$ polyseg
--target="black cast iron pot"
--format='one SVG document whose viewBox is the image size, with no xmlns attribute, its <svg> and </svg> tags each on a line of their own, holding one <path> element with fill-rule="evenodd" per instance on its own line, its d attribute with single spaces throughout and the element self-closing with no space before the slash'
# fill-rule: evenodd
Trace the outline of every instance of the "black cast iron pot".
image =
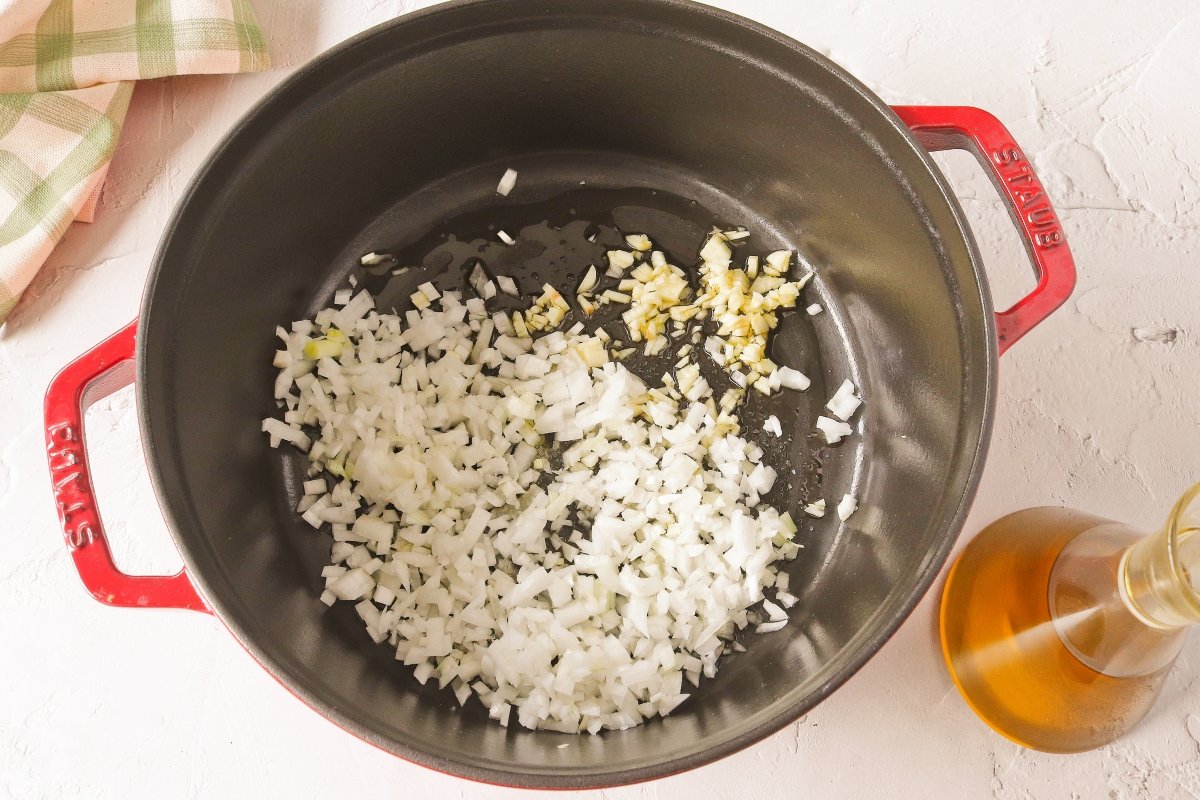
<svg viewBox="0 0 1200 800">
<path fill-rule="evenodd" d="M 729 13 L 679 0 L 491 0 L 451 3 L 374 28 L 321 56 L 269 94 L 217 147 L 180 203 L 152 266 L 139 321 L 66 368 L 47 397 L 47 439 L 57 500 L 69 546 L 86 586 L 102 603 L 209 610 L 286 687 L 336 724 L 389 752 L 456 776 L 528 787 L 583 787 L 633 782 L 689 769 L 743 748 L 797 719 L 850 677 L 900 625 L 930 585 L 955 541 L 982 468 L 996 389 L 997 355 L 1065 300 L 1075 282 L 1072 262 L 1057 220 L 1027 161 L 994 117 L 966 107 L 891 109 L 833 63 L 795 41 Z M 387 648 L 373 645 L 350 607 L 327 609 L 317 600 L 329 545 L 295 516 L 299 459 L 266 447 L 258 421 L 272 413 L 273 328 L 323 307 L 365 252 L 382 246 L 419 255 L 441 234 L 478 237 L 487 218 L 518 226 L 575 212 L 648 232 L 686 264 L 711 220 L 749 225 L 757 248 L 793 247 L 818 274 L 810 290 L 826 313 L 788 317 L 773 344 L 817 379 L 808 394 L 761 408 L 811 422 L 832 387 L 848 376 L 865 389 L 867 403 L 852 441 L 821 454 L 823 497 L 855 492 L 862 508 L 844 525 L 831 514 L 804 532 L 806 549 L 791 568 L 791 585 L 801 600 L 784 632 L 756 638 L 668 719 L 593 737 L 499 728 L 476 703 L 459 712 L 450 694 L 418 685 Z M 82 407 L 132 379 L 135 361 L 141 428 L 153 485 L 187 569 L 171 577 L 130 577 L 114 569 L 94 505 L 82 441 Z M 1040 282 L 1018 306 L 994 316 L 977 252 L 958 205 L 926 150 L 969 148 L 992 173 L 1027 244 Z M 538 267 L 552 283 L 577 274 L 588 254 L 569 249 Z M 510 165 L 521 172 L 517 190 L 507 199 L 493 193 L 497 178 Z M 798 465 L 813 457 L 813 441 L 798 435 L 783 456 Z M 805 487 L 792 486 L 785 502 L 799 501 Z"/>
</svg>

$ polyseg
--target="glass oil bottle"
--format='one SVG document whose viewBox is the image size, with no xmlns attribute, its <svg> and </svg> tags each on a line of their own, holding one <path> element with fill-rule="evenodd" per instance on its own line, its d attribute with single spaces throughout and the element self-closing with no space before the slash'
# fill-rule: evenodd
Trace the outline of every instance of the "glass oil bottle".
<svg viewBox="0 0 1200 800">
<path fill-rule="evenodd" d="M 1191 626 L 1200 620 L 1200 487 L 1185 492 L 1161 530 L 1149 537 L 1121 524 L 1065 508 L 1034 508 L 1011 514 L 988 526 L 966 547 L 949 572 L 940 610 L 940 631 L 944 656 L 955 682 L 972 709 L 995 730 L 1025 747 L 1051 752 L 1079 752 L 1107 744 L 1137 724 L 1151 708 Z"/>
</svg>

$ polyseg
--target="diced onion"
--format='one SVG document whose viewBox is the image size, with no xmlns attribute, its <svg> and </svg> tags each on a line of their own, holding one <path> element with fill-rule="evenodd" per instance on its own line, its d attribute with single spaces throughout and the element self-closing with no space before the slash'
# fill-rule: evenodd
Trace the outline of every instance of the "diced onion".
<svg viewBox="0 0 1200 800">
<path fill-rule="evenodd" d="M 388 644 L 421 684 L 433 679 L 462 705 L 475 696 L 499 724 L 573 732 L 626 728 L 674 710 L 691 695 L 684 688 L 712 675 L 740 629 L 768 633 L 783 629 L 796 599 L 780 566 L 800 552 L 795 521 L 762 502 L 779 478 L 759 447 L 741 438 L 737 409 L 750 385 L 763 392 L 809 388 L 809 379 L 798 370 L 770 362 L 765 344 L 781 310 L 794 307 L 806 280 L 788 281 L 792 252 L 780 251 L 744 271 L 731 266 L 732 242 L 747 239 L 748 230 L 713 231 L 701 249 L 701 294 L 694 296 L 685 274 L 642 233 L 625 237 L 630 250 L 607 251 L 608 274 L 620 283 L 597 294 L 598 269 L 590 267 L 574 294 L 585 314 L 604 304 L 619 304 L 630 337 L 619 342 L 602 329 L 590 336 L 579 323 L 561 331 L 572 306 L 548 283 L 527 309 L 489 313 L 485 303 L 499 291 L 517 298 L 520 289 L 509 275 L 490 280 L 477 262 L 469 280 L 473 297 L 421 283 L 403 316 L 377 312 L 368 293 L 338 293 L 336 306 L 280 332 L 286 347 L 274 355 L 283 418 L 262 421 L 272 447 L 286 440 L 307 451 L 312 465 L 299 512 L 312 527 L 330 526 L 333 540 L 321 602 L 351 601 L 373 641 Z M 702 312 L 718 326 L 703 347 L 736 383 L 717 402 L 694 357 Z M 648 385 L 618 362 L 638 349 L 652 356 L 672 348 L 675 368 L 659 385 Z M 817 426 L 832 443 L 851 431 L 844 421 L 819 416 Z M 511 192 L 517 173 L 508 170 L 496 191 Z M 763 428 L 782 437 L 781 420 L 771 414 Z M 852 387 L 831 412 L 859 402 Z M 825 514 L 823 499 L 804 508 L 811 517 Z M 853 513 L 853 497 L 839 503 L 838 515 Z"/>
<path fill-rule="evenodd" d="M 803 510 L 808 515 L 817 518 L 824 517 L 827 509 L 826 501 L 823 499 L 819 499 L 806 505 Z"/>
<path fill-rule="evenodd" d="M 835 393 L 827 403 L 826 406 L 835 416 L 844 421 L 848 421 L 863 401 L 856 395 L 856 391 L 852 381 L 844 380 Z"/>
<path fill-rule="evenodd" d="M 837 506 L 837 515 L 843 521 L 847 520 L 856 510 L 858 506 L 857 501 L 851 494 L 845 494 Z"/>
<path fill-rule="evenodd" d="M 816 423 L 816 427 L 822 434 L 828 444 L 834 444 L 852 433 L 852 428 L 844 422 L 823 416 L 818 416 Z"/>
<path fill-rule="evenodd" d="M 513 296 L 518 296 L 519 292 L 518 286 L 514 279 L 506 275 L 501 275 L 495 278 L 501 292 Z"/>
<path fill-rule="evenodd" d="M 801 372 L 792 368 L 785 366 L 779 366 L 776 371 L 779 376 L 781 387 L 802 391 L 807 390 L 811 384 L 810 379 Z"/>
<path fill-rule="evenodd" d="M 518 176 L 517 171 L 510 168 L 505 171 L 498 184 L 496 189 L 496 193 L 502 196 L 508 196 L 515 186 Z"/>
<path fill-rule="evenodd" d="M 360 257 L 360 263 L 365 266 L 372 266 L 381 264 L 386 262 L 392 260 L 392 256 L 386 253 L 370 252 Z"/>
</svg>

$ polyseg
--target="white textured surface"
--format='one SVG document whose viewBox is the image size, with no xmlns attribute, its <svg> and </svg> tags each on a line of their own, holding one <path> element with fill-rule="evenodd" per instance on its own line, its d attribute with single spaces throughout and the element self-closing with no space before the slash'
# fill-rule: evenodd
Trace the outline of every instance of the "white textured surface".
<svg viewBox="0 0 1200 800">
<path fill-rule="evenodd" d="M 721 3 L 826 52 L 891 102 L 976 104 L 999 115 L 1034 160 L 1063 218 L 1080 271 L 1079 289 L 1063 309 L 1006 355 L 992 452 L 963 540 L 1003 513 L 1035 504 L 1064 503 L 1147 527 L 1156 525 L 1180 490 L 1198 477 L 1200 374 L 1200 94 L 1196 91 L 1200 22 L 1193 0 L 980 4 L 949 0 L 802 3 L 744 0 Z M 426 3 L 254 0 L 277 66 L 267 74 L 244 77 L 193 77 L 140 84 L 95 225 L 75 225 L 0 334 L 0 797 L 156 798 L 161 797 L 516 797 L 516 792 L 468 784 L 401 762 L 343 733 L 287 694 L 209 617 L 181 612 L 143 612 L 103 608 L 83 592 L 57 531 L 43 454 L 40 409 L 45 387 L 61 365 L 134 317 L 150 256 L 170 209 L 210 146 L 253 101 L 295 67 L 358 30 Z M 1061 758 L 1024 751 L 994 735 L 973 717 L 952 688 L 935 645 L 932 595 L 872 663 L 805 720 L 724 762 L 656 783 L 587 795 L 612 798 L 1004 798 L 1180 798 L 1200 796 L 1200 696 L 1195 689 L 1200 644 L 1188 647 L 1150 718 L 1128 738 L 1094 753 Z M 128 391 L 102 404 L 89 419 L 102 504 L 121 563 L 133 572 L 177 564 L 145 477 Z M 966 156 L 943 159 L 974 223 L 1000 306 L 1028 285 L 1027 265 L 990 187 Z"/>
</svg>

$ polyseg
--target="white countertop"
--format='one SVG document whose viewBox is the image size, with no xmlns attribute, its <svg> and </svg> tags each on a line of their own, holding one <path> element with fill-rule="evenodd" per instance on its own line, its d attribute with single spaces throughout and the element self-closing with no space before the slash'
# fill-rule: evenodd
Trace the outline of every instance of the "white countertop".
<svg viewBox="0 0 1200 800">
<path fill-rule="evenodd" d="M 1033 159 L 1061 214 L 1079 269 L 1079 287 L 1066 306 L 1003 357 L 997 421 L 988 464 L 962 541 L 1003 513 L 1038 504 L 1066 504 L 1148 528 L 1158 524 L 1177 495 L 1200 474 L 1200 70 L 1200 18 L 1193 0 L 1013 3 L 732 0 L 718 4 L 766 23 L 828 54 L 890 102 L 979 105 L 998 115 Z M 297 66 L 360 29 L 429 3 L 394 1 L 253 0 L 276 66 L 264 75 L 150 80 L 138 86 L 95 224 L 73 226 L 0 334 L 0 797 L 68 798 L 259 797 L 512 798 L 519 793 L 448 778 L 382 753 L 336 728 L 286 693 L 207 615 L 103 608 L 83 591 L 56 523 L 44 457 L 41 406 L 46 386 L 59 367 L 135 317 L 151 255 L 168 214 L 208 149 L 250 104 Z M 1066 758 L 1025 751 L 990 732 L 963 704 L 943 668 L 934 633 L 935 592 L 867 667 L 804 720 L 736 756 L 696 771 L 646 785 L 580 795 L 616 799 L 773 798 L 1191 798 L 1200 796 L 1200 641 L 1188 646 L 1154 711 L 1137 731 L 1101 751 Z M 120 563 L 131 572 L 171 569 L 177 562 L 148 484 L 128 389 L 99 405 L 89 418 L 89 437 L 101 504 Z M 1000 307 L 1031 285 L 1027 262 L 994 194 L 968 156 L 943 159 L 973 221 Z"/>
</svg>

